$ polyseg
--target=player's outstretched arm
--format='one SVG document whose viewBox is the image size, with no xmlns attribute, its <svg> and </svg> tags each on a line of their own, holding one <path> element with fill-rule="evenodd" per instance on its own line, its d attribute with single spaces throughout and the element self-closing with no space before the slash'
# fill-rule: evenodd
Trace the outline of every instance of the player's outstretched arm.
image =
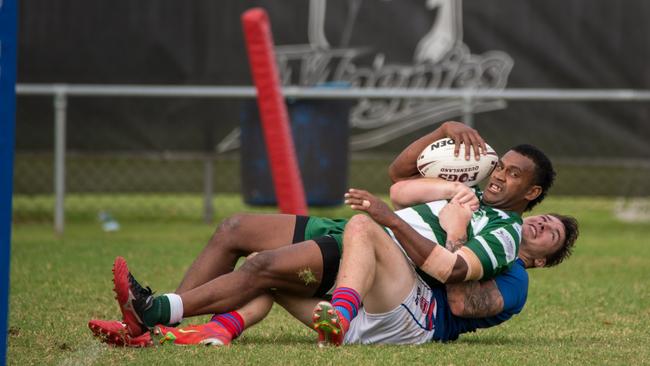
<svg viewBox="0 0 650 366">
<path fill-rule="evenodd" d="M 420 176 L 416 164 L 416 160 L 425 147 L 437 140 L 448 137 L 454 140 L 455 144 L 455 155 L 458 156 L 460 149 L 460 145 L 463 144 L 467 147 L 472 147 L 465 149 L 465 156 L 466 160 L 470 160 L 470 153 L 472 149 L 478 161 L 481 151 L 484 153 L 487 151 L 484 139 L 479 134 L 476 130 L 459 122 L 449 121 L 443 123 L 435 130 L 412 143 L 402 151 L 392 163 L 389 168 L 389 175 L 392 181 L 395 182 Z"/>
<path fill-rule="evenodd" d="M 475 267 L 480 265 L 474 254 L 466 248 L 462 248 L 458 252 L 454 253 L 426 238 L 420 234 L 391 210 L 384 202 L 368 192 L 356 189 L 350 189 L 346 195 L 346 202 L 352 209 L 366 212 L 378 223 L 390 229 L 414 263 L 424 271 L 443 283 L 453 283 L 480 278 L 482 271 L 478 273 Z M 480 276 L 475 278 L 474 275 Z"/>
<path fill-rule="evenodd" d="M 472 189 L 459 182 L 450 182 L 440 178 L 423 178 L 399 181 L 393 184 L 390 189 L 390 198 L 394 208 L 399 209 L 437 200 L 450 199 L 455 199 L 460 204 L 469 206 L 473 211 L 479 208 L 479 202 L 478 198 Z"/>
</svg>

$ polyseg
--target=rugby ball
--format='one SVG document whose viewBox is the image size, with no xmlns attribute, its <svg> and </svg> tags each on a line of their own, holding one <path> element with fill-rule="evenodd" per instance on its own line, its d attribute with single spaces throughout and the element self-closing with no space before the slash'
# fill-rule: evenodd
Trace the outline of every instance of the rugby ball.
<svg viewBox="0 0 650 366">
<path fill-rule="evenodd" d="M 479 161 L 475 160 L 474 153 L 472 150 L 470 160 L 465 160 L 465 146 L 462 144 L 458 157 L 454 156 L 455 142 L 450 138 L 446 138 L 435 141 L 425 148 L 419 156 L 416 163 L 419 171 L 424 177 L 436 177 L 455 182 L 460 182 L 468 186 L 474 186 L 487 177 L 488 177 L 496 166 L 499 158 L 496 152 L 487 144 L 487 151 L 486 155 L 481 155 Z"/>
</svg>

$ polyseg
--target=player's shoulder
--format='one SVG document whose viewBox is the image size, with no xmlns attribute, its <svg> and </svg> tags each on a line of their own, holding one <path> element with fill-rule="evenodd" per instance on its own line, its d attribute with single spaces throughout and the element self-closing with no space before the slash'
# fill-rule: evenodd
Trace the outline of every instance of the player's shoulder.
<svg viewBox="0 0 650 366">
<path fill-rule="evenodd" d="M 495 278 L 495 279 L 499 285 L 499 281 L 506 281 L 512 283 L 510 284 L 516 283 L 528 288 L 529 277 L 523 262 L 520 258 L 516 258 L 512 263 L 510 267 Z"/>
<path fill-rule="evenodd" d="M 494 278 L 497 287 L 502 296 L 504 303 L 504 313 L 511 314 L 517 314 L 521 312 L 527 300 L 529 280 L 528 275 L 521 259 L 517 259 L 510 268 Z"/>
<path fill-rule="evenodd" d="M 517 227 L 523 224 L 523 220 L 522 216 L 518 213 L 513 211 L 504 210 L 483 204 L 481 204 L 479 208 L 487 218 L 490 225 L 495 226 L 510 226 Z"/>
</svg>

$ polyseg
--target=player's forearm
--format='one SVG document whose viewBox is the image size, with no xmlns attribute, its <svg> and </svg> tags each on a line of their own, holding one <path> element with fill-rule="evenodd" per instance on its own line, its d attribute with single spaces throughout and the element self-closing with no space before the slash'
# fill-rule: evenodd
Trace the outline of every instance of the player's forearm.
<svg viewBox="0 0 650 366">
<path fill-rule="evenodd" d="M 390 189 L 390 199 L 396 209 L 407 207 L 422 203 L 445 199 L 451 199 L 458 190 L 460 183 L 447 181 L 439 178 L 420 178 L 416 179 L 400 181 L 393 184 Z"/>
<path fill-rule="evenodd" d="M 444 122 L 440 127 L 428 134 L 415 141 L 405 148 L 390 165 L 389 170 L 389 175 L 392 181 L 396 182 L 414 177 L 419 175 L 416 163 L 418 156 L 426 147 L 428 145 L 435 141 L 446 137 L 445 126 Z"/>
<path fill-rule="evenodd" d="M 447 239 L 445 245 L 446 249 L 452 252 L 456 252 L 457 251 L 466 244 L 467 240 L 467 234 L 466 229 L 459 226 L 458 228 L 454 228 L 448 231 L 447 232 Z"/>
<path fill-rule="evenodd" d="M 503 311 L 504 303 L 503 297 L 494 280 L 484 281 L 485 282 L 472 281 L 455 284 L 446 285 L 448 302 L 452 314 L 460 317 L 471 318 L 479 318 L 493 316 Z"/>
<path fill-rule="evenodd" d="M 413 262 L 419 267 L 425 262 L 437 245 L 437 244 L 421 235 L 412 227 L 396 215 L 397 219 L 392 225 L 388 226 Z"/>
</svg>

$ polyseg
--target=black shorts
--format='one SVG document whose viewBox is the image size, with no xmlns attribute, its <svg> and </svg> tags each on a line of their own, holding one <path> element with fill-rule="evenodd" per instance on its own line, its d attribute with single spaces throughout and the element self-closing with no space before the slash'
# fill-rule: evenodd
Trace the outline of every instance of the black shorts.
<svg viewBox="0 0 650 366">
<path fill-rule="evenodd" d="M 317 244 L 322 254 L 323 266 L 323 273 L 320 285 L 313 295 L 316 297 L 325 298 L 329 290 L 334 286 L 338 272 L 341 258 L 341 251 L 339 242 L 334 237 L 327 235 L 311 238 L 307 228 L 309 221 L 313 218 L 305 216 L 296 216 L 296 221 L 293 239 L 293 243 L 298 243 L 307 240 L 314 240 Z"/>
</svg>

